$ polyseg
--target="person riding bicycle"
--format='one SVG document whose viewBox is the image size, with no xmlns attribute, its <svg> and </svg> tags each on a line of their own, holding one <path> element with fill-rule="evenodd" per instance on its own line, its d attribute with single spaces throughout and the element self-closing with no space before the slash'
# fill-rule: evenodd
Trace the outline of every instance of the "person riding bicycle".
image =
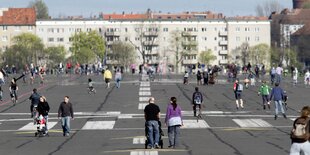
<svg viewBox="0 0 310 155">
<path fill-rule="evenodd" d="M 17 95 L 18 87 L 16 83 L 16 79 L 14 78 L 13 78 L 10 85 L 9 89 L 11 98 L 13 102 L 13 104 L 17 103 L 18 97 Z"/>
<path fill-rule="evenodd" d="M 29 98 L 30 101 L 31 99 L 30 113 L 31 111 L 31 118 L 33 118 L 33 109 L 36 104 L 37 106 L 40 101 L 40 95 L 38 93 L 36 87 L 35 89 L 34 87 L 33 92 Z"/>
<path fill-rule="evenodd" d="M 203 96 L 201 92 L 199 92 L 199 88 L 197 87 L 195 87 L 195 92 L 193 93 L 192 100 L 193 109 L 194 113 L 194 117 L 196 117 L 196 108 L 198 105 L 199 109 L 199 115 L 201 111 L 201 105 L 203 101 Z"/>
</svg>

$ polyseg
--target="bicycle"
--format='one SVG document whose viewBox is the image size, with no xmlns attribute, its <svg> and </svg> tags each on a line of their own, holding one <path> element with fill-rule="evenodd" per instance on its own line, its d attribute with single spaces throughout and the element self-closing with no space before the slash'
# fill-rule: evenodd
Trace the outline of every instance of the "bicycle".
<svg viewBox="0 0 310 155">
<path fill-rule="evenodd" d="M 194 115 L 194 117 L 196 117 L 198 123 L 199 121 L 199 119 L 203 119 L 201 109 L 201 105 L 197 104 L 198 105 L 192 105 L 196 107 L 195 108 L 194 114 L 196 114 L 198 110 L 198 115 Z"/>
</svg>

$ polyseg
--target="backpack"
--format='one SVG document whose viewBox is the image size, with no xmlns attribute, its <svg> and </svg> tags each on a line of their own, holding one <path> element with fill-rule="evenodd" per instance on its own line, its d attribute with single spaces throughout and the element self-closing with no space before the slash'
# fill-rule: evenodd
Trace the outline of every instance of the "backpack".
<svg viewBox="0 0 310 155">
<path fill-rule="evenodd" d="M 196 92 L 194 96 L 194 103 L 197 104 L 201 104 L 202 102 L 202 96 L 200 92 Z"/>
<path fill-rule="evenodd" d="M 243 85 L 239 83 L 237 89 L 237 91 L 242 92 L 243 90 Z"/>
<path fill-rule="evenodd" d="M 309 129 L 309 122 L 310 118 L 305 118 L 299 117 L 299 119 L 298 117 L 294 123 L 294 126 L 291 132 L 291 139 L 298 139 L 304 141 L 305 141 L 309 140 L 310 136 Z"/>
</svg>

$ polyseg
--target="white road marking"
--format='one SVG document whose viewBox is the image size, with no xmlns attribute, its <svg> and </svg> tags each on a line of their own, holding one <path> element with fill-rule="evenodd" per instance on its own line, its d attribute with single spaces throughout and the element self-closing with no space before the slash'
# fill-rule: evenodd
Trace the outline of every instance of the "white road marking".
<svg viewBox="0 0 310 155">
<path fill-rule="evenodd" d="M 139 94 L 139 96 L 151 96 L 151 92 L 149 91 L 140 91 Z"/>
<path fill-rule="evenodd" d="M 21 128 L 17 130 L 23 131 L 36 130 L 37 130 L 37 125 L 33 125 L 35 124 L 32 122 L 29 123 Z M 48 122 L 47 127 L 48 125 L 48 129 L 50 129 L 54 127 L 57 123 L 58 122 Z"/>
<path fill-rule="evenodd" d="M 150 87 L 150 82 L 141 82 L 140 87 Z"/>
<path fill-rule="evenodd" d="M 149 104 L 147 103 L 139 103 L 138 109 L 140 110 L 144 110 L 145 106 Z"/>
<path fill-rule="evenodd" d="M 82 130 L 99 130 L 97 129 L 101 130 L 108 129 L 113 129 L 114 125 L 115 125 L 115 121 L 88 121 L 82 128 Z"/>
<path fill-rule="evenodd" d="M 149 91 L 152 90 L 148 87 L 141 87 L 139 91 Z"/>
<path fill-rule="evenodd" d="M 119 111 L 111 111 L 106 113 L 108 115 L 120 115 L 122 113 Z"/>
<path fill-rule="evenodd" d="M 232 120 L 236 123 L 241 127 L 247 128 L 252 127 L 272 127 L 272 125 L 265 121 L 261 119 L 234 119 Z"/>
<path fill-rule="evenodd" d="M 139 101 L 141 102 L 146 101 L 148 101 L 150 97 L 139 97 Z"/>
<path fill-rule="evenodd" d="M 142 137 L 138 138 L 134 138 L 133 140 L 133 144 L 145 144 L 145 139 L 146 141 L 145 137 L 141 138 Z"/>
<path fill-rule="evenodd" d="M 119 114 L 118 119 L 129 119 L 134 117 L 132 115 L 128 115 L 124 114 L 126 115 L 120 115 Z"/>
<path fill-rule="evenodd" d="M 158 155 L 158 151 L 132 151 L 131 150 L 130 155 Z"/>
<path fill-rule="evenodd" d="M 185 125 L 181 128 L 210 128 L 210 126 L 204 121 L 206 120 L 198 120 L 198 123 L 197 120 L 183 120 L 183 124 Z"/>
</svg>

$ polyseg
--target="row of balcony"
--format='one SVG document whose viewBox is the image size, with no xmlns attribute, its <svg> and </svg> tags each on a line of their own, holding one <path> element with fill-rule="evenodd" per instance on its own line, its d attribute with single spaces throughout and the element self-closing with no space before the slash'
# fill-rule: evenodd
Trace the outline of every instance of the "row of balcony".
<svg viewBox="0 0 310 155">
<path fill-rule="evenodd" d="M 159 32 L 155 31 L 146 31 L 148 32 L 143 32 L 143 35 L 146 36 L 153 36 L 155 37 L 159 35 Z M 195 32 L 194 31 L 190 32 L 182 32 L 182 36 L 198 36 L 199 32 Z M 119 36 L 121 35 L 120 31 L 116 31 L 112 32 L 105 32 L 105 36 Z M 220 31 L 219 34 L 219 36 L 228 36 L 228 32 L 226 31 Z"/>
</svg>

